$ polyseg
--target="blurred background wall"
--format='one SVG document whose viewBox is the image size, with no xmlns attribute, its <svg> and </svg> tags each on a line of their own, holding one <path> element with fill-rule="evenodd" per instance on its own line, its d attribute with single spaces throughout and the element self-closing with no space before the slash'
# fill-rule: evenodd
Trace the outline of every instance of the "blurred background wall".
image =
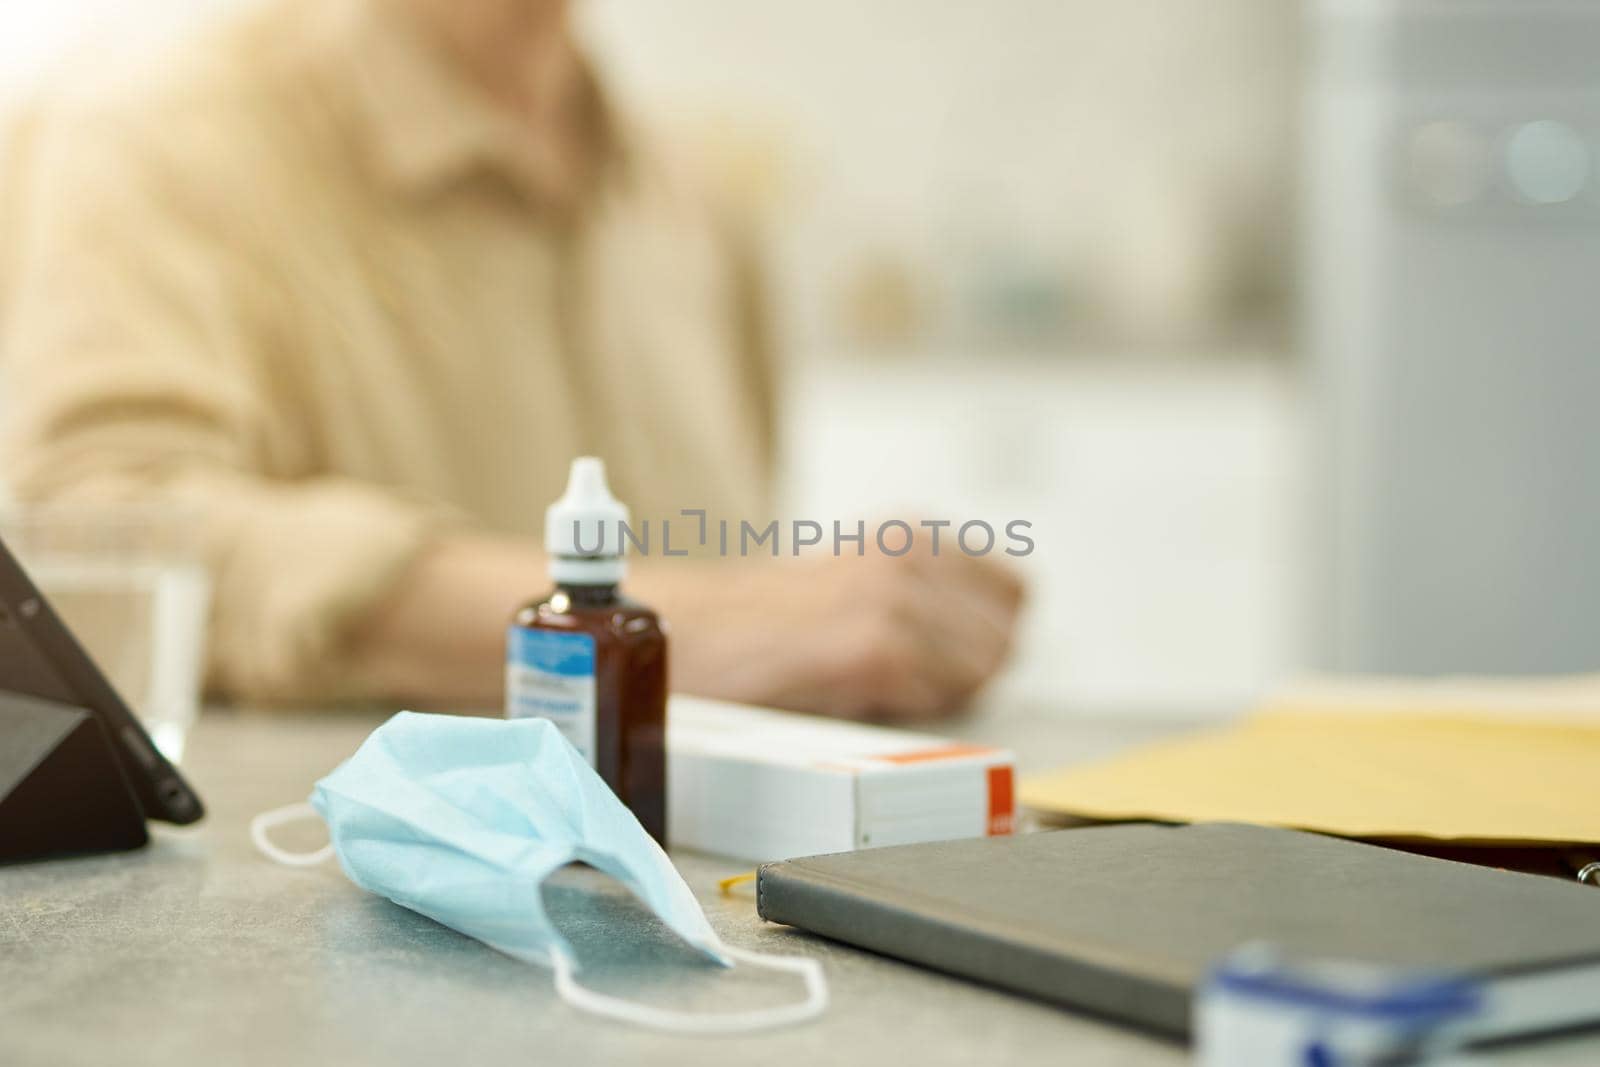
<svg viewBox="0 0 1600 1067">
<path fill-rule="evenodd" d="M 1288 265 L 1293 123 L 1299 76 L 1298 5 L 1280 0 L 1123 0 L 1012 0 L 986 5 L 899 0 L 782 2 L 592 0 L 582 8 L 594 47 L 636 107 L 701 130 L 751 161 L 742 177 L 780 203 L 791 326 L 814 344 L 869 339 L 937 344 L 1037 341 L 1058 347 L 1064 338 L 1187 346 L 1206 336 L 1279 326 Z"/>
<path fill-rule="evenodd" d="M 1051 708 L 1200 713 L 1233 708 L 1306 662 L 1303 399 L 1288 348 L 1291 330 L 1297 120 L 1302 76 L 1300 5 L 1281 1 L 1015 0 L 983 5 L 902 0 L 751 3 L 738 0 L 591 0 L 584 12 L 591 42 L 631 102 L 699 143 L 767 229 L 790 376 L 786 485 L 790 512 L 808 515 L 1024 518 L 1036 524 L 1035 591 L 1022 652 L 1001 696 Z"/>
</svg>

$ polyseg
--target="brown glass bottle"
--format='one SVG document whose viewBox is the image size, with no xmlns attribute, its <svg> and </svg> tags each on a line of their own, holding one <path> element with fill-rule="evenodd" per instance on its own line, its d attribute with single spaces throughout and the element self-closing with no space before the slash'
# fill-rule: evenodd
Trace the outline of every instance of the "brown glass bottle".
<svg viewBox="0 0 1600 1067">
<path fill-rule="evenodd" d="M 654 611 L 620 594 L 616 584 L 595 585 L 560 583 L 548 596 L 521 609 L 514 618 L 515 627 L 524 631 L 588 635 L 593 643 L 594 748 L 590 758 L 598 773 L 659 843 L 667 845 L 666 766 L 667 637 L 664 626 Z"/>
</svg>

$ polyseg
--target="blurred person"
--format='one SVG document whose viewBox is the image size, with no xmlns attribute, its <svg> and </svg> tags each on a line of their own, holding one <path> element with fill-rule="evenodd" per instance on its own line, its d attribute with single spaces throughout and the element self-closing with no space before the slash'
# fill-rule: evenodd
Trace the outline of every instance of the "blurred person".
<svg viewBox="0 0 1600 1067">
<path fill-rule="evenodd" d="M 153 501 L 192 511 L 202 524 L 216 592 L 208 668 L 212 690 L 241 700 L 309 703 L 374 698 L 478 706 L 499 703 L 505 628 L 514 607 L 548 586 L 536 535 L 574 454 L 600 454 L 636 517 L 669 518 L 688 506 L 758 522 L 767 514 L 774 398 L 756 271 L 747 245 L 684 164 L 616 111 L 574 42 L 563 0 L 269 0 L 129 69 L 104 69 L 43 95 L 8 215 L 18 221 L 3 334 L 8 390 L 6 474 L 24 501 Z M 636 558 L 627 588 L 670 620 L 675 689 L 846 716 L 921 717 L 959 709 L 1004 661 L 1021 593 L 1004 569 L 950 552 L 938 557 L 715 562 Z"/>
</svg>

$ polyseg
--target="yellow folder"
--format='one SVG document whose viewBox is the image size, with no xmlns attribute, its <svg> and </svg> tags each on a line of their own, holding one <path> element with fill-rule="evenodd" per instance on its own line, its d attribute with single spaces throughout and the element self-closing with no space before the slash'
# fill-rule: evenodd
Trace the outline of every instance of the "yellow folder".
<svg viewBox="0 0 1600 1067">
<path fill-rule="evenodd" d="M 1023 779 L 1019 799 L 1038 812 L 1097 820 L 1236 821 L 1282 826 L 1356 837 L 1479 845 L 1563 845 L 1600 843 L 1600 679 L 1586 677 L 1538 682 L 1485 681 L 1320 683 L 1287 692 L 1242 722 L 1151 746 L 1102 762 Z"/>
</svg>

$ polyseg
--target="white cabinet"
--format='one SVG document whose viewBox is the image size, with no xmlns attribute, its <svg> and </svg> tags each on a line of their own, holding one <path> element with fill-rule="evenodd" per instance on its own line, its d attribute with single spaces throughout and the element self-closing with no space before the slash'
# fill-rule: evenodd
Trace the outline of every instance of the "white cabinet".
<svg viewBox="0 0 1600 1067">
<path fill-rule="evenodd" d="M 985 519 L 999 529 L 1012 519 L 1030 520 L 1037 548 L 1020 565 L 1034 584 L 1019 657 L 995 691 L 996 703 L 1167 714 L 1232 711 L 1301 662 L 1303 651 L 1299 498 L 1302 470 L 1299 393 L 1290 368 L 1280 361 L 1250 360 L 1101 364 L 1039 359 L 997 362 L 909 359 L 850 363 L 817 359 L 795 374 L 790 388 L 785 451 L 787 514 L 816 520 Z"/>
</svg>

